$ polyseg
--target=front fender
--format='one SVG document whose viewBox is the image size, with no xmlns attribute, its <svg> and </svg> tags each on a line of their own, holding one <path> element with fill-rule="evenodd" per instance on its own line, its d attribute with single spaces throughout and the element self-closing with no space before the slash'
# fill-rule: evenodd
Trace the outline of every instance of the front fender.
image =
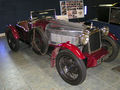
<svg viewBox="0 0 120 90">
<path fill-rule="evenodd" d="M 15 39 L 19 39 L 20 38 L 16 28 L 14 26 L 10 25 L 8 25 L 8 27 L 12 32 L 13 35 Z"/>
<path fill-rule="evenodd" d="M 108 36 L 112 38 L 113 40 L 117 41 L 118 39 L 115 35 L 109 32 Z"/>
<path fill-rule="evenodd" d="M 67 48 L 68 49 L 75 54 L 78 58 L 82 60 L 86 58 L 85 57 L 78 47 L 74 46 L 76 45 L 71 44 L 68 42 L 64 43 L 57 45 L 62 48 Z"/>
</svg>

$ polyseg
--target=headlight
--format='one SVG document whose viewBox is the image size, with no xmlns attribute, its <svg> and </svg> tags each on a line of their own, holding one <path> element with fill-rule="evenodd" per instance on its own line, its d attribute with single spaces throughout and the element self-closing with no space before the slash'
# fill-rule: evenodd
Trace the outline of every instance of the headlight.
<svg viewBox="0 0 120 90">
<path fill-rule="evenodd" d="M 84 45 L 86 45 L 88 43 L 89 39 L 89 31 L 86 30 L 85 32 L 81 34 L 80 39 L 81 43 Z"/>
<path fill-rule="evenodd" d="M 109 27 L 105 26 L 102 28 L 101 29 L 101 30 L 103 34 L 104 35 L 108 35 L 109 31 Z"/>
</svg>

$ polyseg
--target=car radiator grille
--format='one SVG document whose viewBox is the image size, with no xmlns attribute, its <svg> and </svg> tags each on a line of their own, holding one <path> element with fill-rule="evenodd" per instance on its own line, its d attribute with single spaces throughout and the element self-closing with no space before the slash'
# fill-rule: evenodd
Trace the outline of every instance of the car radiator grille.
<svg viewBox="0 0 120 90">
<path fill-rule="evenodd" d="M 99 31 L 92 33 L 89 38 L 89 41 L 88 46 L 89 48 L 88 47 L 89 53 L 92 53 L 100 49 L 101 45 L 101 36 Z"/>
</svg>

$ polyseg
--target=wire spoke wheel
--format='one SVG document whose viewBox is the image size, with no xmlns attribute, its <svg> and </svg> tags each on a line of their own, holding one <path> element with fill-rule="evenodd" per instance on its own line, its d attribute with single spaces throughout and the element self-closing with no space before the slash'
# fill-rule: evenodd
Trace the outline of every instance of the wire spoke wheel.
<svg viewBox="0 0 120 90">
<path fill-rule="evenodd" d="M 107 41 L 103 43 L 103 48 L 105 48 L 108 52 L 108 54 L 103 58 L 106 59 L 112 56 L 113 52 L 114 49 L 113 49 L 112 45 L 108 42 Z"/>
<path fill-rule="evenodd" d="M 59 64 L 61 71 L 63 71 L 63 75 L 67 78 L 71 80 L 75 80 L 78 76 L 79 72 L 78 74 L 78 67 L 76 66 L 76 62 L 71 58 L 68 56 L 64 56 L 62 57 L 61 58 Z"/>
<path fill-rule="evenodd" d="M 8 44 L 10 48 L 14 51 L 18 51 L 19 49 L 19 40 L 14 38 L 14 37 L 10 29 L 6 30 L 6 35 Z"/>
<path fill-rule="evenodd" d="M 80 84 L 85 80 L 86 76 L 86 67 L 83 61 L 77 58 L 70 50 L 66 49 L 65 50 L 61 50 L 58 54 L 56 58 L 56 67 L 59 74 L 63 80 L 72 85 L 76 85 Z"/>
<path fill-rule="evenodd" d="M 35 41 L 36 47 L 40 50 L 41 50 L 42 53 L 44 49 L 44 44 L 41 36 L 36 32 L 35 35 Z"/>
<path fill-rule="evenodd" d="M 112 37 L 106 36 L 102 38 L 102 47 L 106 49 L 108 52 L 108 54 L 101 59 L 104 59 L 102 60 L 106 62 L 110 62 L 114 60 L 115 60 L 115 59 L 117 56 L 119 51 L 119 47 L 116 41 L 111 38 Z"/>
<path fill-rule="evenodd" d="M 40 28 L 35 28 L 33 31 L 32 44 L 33 51 L 38 54 L 45 55 L 46 54 L 48 50 L 48 45 L 49 47 L 48 42 L 48 40 L 46 35 L 44 31 Z"/>
</svg>

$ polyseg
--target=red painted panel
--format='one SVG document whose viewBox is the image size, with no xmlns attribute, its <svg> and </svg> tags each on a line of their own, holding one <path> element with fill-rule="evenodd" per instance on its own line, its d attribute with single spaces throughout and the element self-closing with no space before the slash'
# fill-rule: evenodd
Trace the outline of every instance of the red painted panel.
<svg viewBox="0 0 120 90">
<path fill-rule="evenodd" d="M 12 33 L 15 39 L 19 39 L 19 35 L 15 27 L 11 25 L 9 25 L 8 28 L 10 28 L 12 31 Z"/>
<path fill-rule="evenodd" d="M 109 32 L 108 37 L 109 35 L 112 39 L 117 40 L 119 39 L 113 34 Z"/>
<path fill-rule="evenodd" d="M 69 43 L 69 40 L 68 42 L 60 44 L 58 46 L 69 49 L 71 51 L 80 59 L 82 60 L 86 58 L 85 57 L 78 47 L 77 47 L 74 45 Z"/>
<path fill-rule="evenodd" d="M 102 48 L 100 50 L 91 54 L 85 53 L 83 54 L 88 58 L 87 61 L 87 65 L 88 69 L 89 67 L 93 67 L 97 66 L 97 60 L 98 60 L 108 54 L 108 51 L 106 49 Z"/>
<path fill-rule="evenodd" d="M 35 22 L 32 26 L 33 27 L 42 27 L 43 30 L 45 30 L 46 26 L 49 22 L 45 20 L 39 20 Z"/>
</svg>

